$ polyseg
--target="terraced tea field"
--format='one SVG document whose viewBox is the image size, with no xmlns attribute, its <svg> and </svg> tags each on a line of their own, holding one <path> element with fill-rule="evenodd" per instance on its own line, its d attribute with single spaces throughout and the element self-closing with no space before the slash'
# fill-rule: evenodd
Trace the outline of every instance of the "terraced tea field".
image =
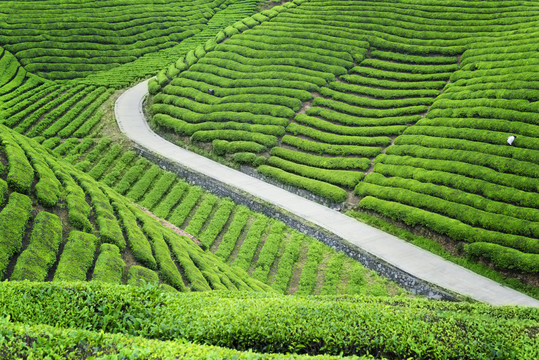
<svg viewBox="0 0 539 360">
<path fill-rule="evenodd" d="M 72 161 L 78 169 L 83 170 L 100 182 L 131 199 L 161 218 L 195 236 L 202 246 L 225 262 L 239 267 L 256 279 L 271 286 L 279 292 L 305 294 L 395 294 L 401 292 L 396 286 L 383 280 L 348 257 L 338 253 L 314 239 L 304 235 L 278 221 L 257 213 L 228 199 L 221 199 L 196 186 L 190 185 L 172 173 L 161 169 L 133 151 L 123 152 L 122 145 L 113 145 L 109 138 L 98 141 L 52 143 L 44 144 L 56 154 Z M 99 157 L 105 149 L 109 149 L 106 156 Z"/>
<path fill-rule="evenodd" d="M 425 118 L 396 138 L 394 146 L 388 148 L 385 154 L 376 158 L 374 172 L 366 177 L 365 181 L 357 186 L 356 192 L 365 198 L 359 203 L 362 208 L 374 210 L 391 218 L 401 220 L 412 226 L 424 225 L 457 241 L 473 242 L 465 247 L 467 255 L 489 259 L 499 268 L 534 274 L 539 271 L 539 198 L 537 192 L 539 188 L 539 142 L 537 138 L 539 83 L 537 79 L 538 52 L 528 49 L 536 49 L 539 44 L 534 33 L 515 35 L 493 43 L 478 45 L 463 54 L 462 70 L 452 75 L 452 83 L 436 100 Z M 506 142 L 510 135 L 515 135 L 517 139 L 511 146 Z M 409 205 L 416 209 L 408 212 Z"/>
<path fill-rule="evenodd" d="M 152 126 L 165 137 L 208 156 L 287 187 L 305 191 L 323 203 L 346 210 L 351 217 L 366 220 L 537 298 L 539 262 L 539 104 L 539 1 L 382 0 L 378 1 L 298 0 L 280 4 L 247 0 L 103 0 L 37 1 L 9 0 L 0 4 L 0 358 L 191 359 L 209 358 L 268 359 L 338 359 L 352 356 L 362 359 L 538 359 L 538 311 L 532 307 L 495 307 L 467 302 L 448 303 L 410 297 L 408 292 L 360 265 L 357 261 L 276 220 L 190 184 L 138 154 L 117 129 L 112 110 L 120 91 L 150 76 L 146 108 Z"/>
<path fill-rule="evenodd" d="M 79 171 L 62 160 L 57 160 L 37 143 L 2 126 L 0 134 L 3 150 L 0 156 L 3 176 L 0 184 L 2 191 L 0 219 L 2 223 L 0 273 L 1 279 L 41 281 L 75 281 L 98 280 L 103 282 L 137 284 L 143 281 L 154 282 L 163 282 L 179 290 L 241 289 L 264 290 L 266 286 L 249 278 L 244 272 L 226 265 L 213 255 L 203 251 L 188 237 L 165 227 L 158 221 L 110 188 L 95 181 L 92 177 Z"/>
<path fill-rule="evenodd" d="M 118 65 L 132 62 L 144 55 L 175 46 L 179 43 L 203 31 L 207 23 L 218 11 L 235 2 L 223 0 L 210 1 L 204 0 L 187 2 L 169 1 L 158 2 L 150 1 L 78 1 L 54 3 L 47 1 L 34 2 L 14 1 L 4 2 L 0 19 L 0 44 L 17 57 L 29 72 L 51 79 L 67 79 L 84 77 L 97 71 L 107 70 Z"/>
<path fill-rule="evenodd" d="M 511 276 L 523 272 L 528 283 L 536 287 L 539 268 L 536 192 L 539 188 L 537 80 L 539 8 L 535 2 L 451 2 L 378 2 L 300 1 L 267 10 L 229 26 L 211 42 L 197 48 L 176 64 L 177 73 L 151 80 L 149 87 L 152 96 L 149 109 L 154 127 L 168 138 L 192 146 L 236 164 L 254 168 L 260 174 L 319 196 L 321 201 L 353 207 L 359 202 L 356 210 L 373 212 L 383 217 L 443 239 L 449 251 L 487 262 Z M 515 135 L 516 141 L 510 145 L 506 140 Z"/>
<path fill-rule="evenodd" d="M 226 200 L 222 200 L 189 185 L 171 173 L 167 173 L 107 138 L 102 138 L 102 133 L 110 128 L 104 121 L 114 87 L 124 84 L 157 69 L 179 53 L 211 38 L 224 26 L 252 12 L 256 3 L 246 1 L 221 6 L 202 29 L 190 38 L 173 47 L 140 57 L 135 61 L 103 71 L 95 72 L 72 81 L 48 80 L 56 76 L 52 72 L 41 77 L 26 71 L 17 58 L 4 48 L 1 60 L 7 70 L 3 85 L 0 89 L 0 113 L 6 126 L 33 139 L 101 182 L 201 239 L 201 245 L 217 255 L 220 259 L 242 269 L 281 292 L 311 294 L 317 293 L 332 294 L 364 293 L 381 295 L 398 293 L 402 291 L 350 259 L 279 223 Z M 74 220 L 80 230 L 95 234 L 99 243 L 111 243 L 120 247 L 122 259 L 127 265 L 120 274 L 110 275 L 117 282 L 126 283 L 130 265 L 141 264 L 159 272 L 160 280 L 180 290 L 222 289 L 211 275 L 204 273 L 204 263 L 195 262 L 195 266 L 201 268 L 205 278 L 197 280 L 200 274 L 189 275 L 190 260 L 179 253 L 182 245 L 168 243 L 168 255 L 177 266 L 183 277 L 180 282 L 175 269 L 163 270 L 150 259 L 157 256 L 151 233 L 131 233 L 127 230 L 136 223 L 143 226 L 139 218 L 122 219 L 128 211 L 116 204 L 119 200 L 109 200 L 105 210 L 91 205 L 95 202 L 90 195 L 80 219 Z M 61 253 L 73 225 L 64 221 L 62 238 L 56 259 L 50 259 L 48 265 L 38 265 L 46 275 L 44 279 L 52 280 Z M 136 250 L 125 250 L 124 240 L 119 238 L 121 227 L 126 240 L 131 236 L 139 237 L 141 243 L 151 244 L 151 253 L 144 254 L 137 252 L 140 259 L 131 259 Z M 77 278 L 91 279 L 98 276 L 93 274 L 96 263 L 97 248 L 86 254 L 89 264 Z M 13 268 L 18 254 L 28 246 L 32 219 L 38 210 L 33 210 L 27 230 L 28 235 L 9 262 Z M 119 257 L 115 249 L 103 249 L 105 259 Z M 52 208 L 65 207 L 60 187 L 59 203 L 52 204 Z M 22 13 L 32 17 L 33 11 L 22 4 Z M 150 271 L 146 276 L 153 281 L 156 275 Z M 84 216 L 90 217 L 91 227 L 87 221 L 82 226 Z M 47 10 L 53 13 L 60 10 L 51 7 Z M 7 279 L 12 277 L 9 271 L 3 277 Z M 26 193 L 33 194 L 35 190 L 28 188 Z M 225 287 L 234 288 L 227 280 Z M 66 53 L 73 63 L 77 60 Z M 130 205 L 130 211 L 140 211 Z M 164 74 L 174 71 L 170 67 Z"/>
</svg>

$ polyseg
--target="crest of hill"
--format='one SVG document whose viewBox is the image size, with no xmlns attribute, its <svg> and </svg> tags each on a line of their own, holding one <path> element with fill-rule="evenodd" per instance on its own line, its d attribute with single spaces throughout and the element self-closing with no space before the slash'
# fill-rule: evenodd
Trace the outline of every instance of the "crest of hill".
<svg viewBox="0 0 539 360">
<path fill-rule="evenodd" d="M 80 281 L 93 280 L 121 284 L 163 283 L 180 291 L 235 290 L 267 290 L 268 286 L 250 278 L 246 273 L 235 267 L 228 266 L 212 254 L 203 251 L 190 239 L 164 226 L 121 195 L 65 162 L 56 158 L 36 142 L 0 125 L 0 278 L 12 280 L 55 281 Z"/>
</svg>

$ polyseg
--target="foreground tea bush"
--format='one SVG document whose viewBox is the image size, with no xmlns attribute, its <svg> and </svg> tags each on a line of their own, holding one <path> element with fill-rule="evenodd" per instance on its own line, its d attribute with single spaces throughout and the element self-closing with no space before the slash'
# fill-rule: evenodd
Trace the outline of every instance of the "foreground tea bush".
<svg viewBox="0 0 539 360">
<path fill-rule="evenodd" d="M 202 344 L 269 353 L 298 353 L 336 355 L 371 355 L 393 359 L 413 358 L 419 359 L 533 359 L 539 355 L 539 340 L 535 331 L 539 325 L 539 311 L 533 308 L 493 307 L 487 305 L 450 303 L 401 298 L 337 297 L 290 297 L 266 294 L 215 292 L 204 294 L 166 294 L 154 287 L 135 288 L 97 284 L 43 284 L 23 282 L 0 284 L 0 317 L 27 324 L 46 324 L 62 327 L 75 327 L 89 330 L 136 335 L 158 340 L 186 340 Z"/>
<path fill-rule="evenodd" d="M 186 359 L 190 360 L 209 359 L 245 359 L 249 360 L 262 359 L 318 359 L 323 360 L 340 359 L 340 356 L 329 356 L 325 355 L 315 356 L 288 354 L 257 354 L 250 351 L 242 352 L 235 350 L 191 343 L 183 341 L 161 341 L 120 334 L 111 334 L 94 331 L 56 328 L 51 326 L 15 324 L 0 319 L 0 353 L 6 358 L 62 358 L 95 360 L 96 359 L 118 360 L 129 359 Z M 371 356 L 365 356 L 360 359 L 375 359 Z"/>
</svg>

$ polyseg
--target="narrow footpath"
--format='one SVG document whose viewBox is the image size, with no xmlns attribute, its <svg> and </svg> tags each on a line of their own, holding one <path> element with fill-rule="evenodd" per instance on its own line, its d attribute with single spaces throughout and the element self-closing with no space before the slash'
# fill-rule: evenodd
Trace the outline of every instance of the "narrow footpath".
<svg viewBox="0 0 539 360">
<path fill-rule="evenodd" d="M 355 245 L 372 255 L 422 280 L 453 292 L 493 305 L 521 305 L 539 307 L 539 301 L 472 272 L 382 231 L 357 221 L 341 213 L 235 170 L 179 147 L 160 137 L 149 128 L 142 109 L 144 99 L 147 94 L 147 80 L 129 89 L 118 98 L 115 107 L 116 118 L 121 131 L 139 146 L 182 166 L 248 193 L 264 201 L 300 217 L 329 231 Z"/>
</svg>

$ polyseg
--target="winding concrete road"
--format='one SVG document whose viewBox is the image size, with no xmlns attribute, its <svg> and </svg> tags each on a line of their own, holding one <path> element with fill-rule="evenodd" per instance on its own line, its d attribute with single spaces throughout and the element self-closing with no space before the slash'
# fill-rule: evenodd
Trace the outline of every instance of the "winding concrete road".
<svg viewBox="0 0 539 360">
<path fill-rule="evenodd" d="M 139 146 L 180 165 L 251 194 L 256 197 L 303 218 L 331 232 L 371 254 L 415 277 L 442 288 L 492 305 L 519 305 L 539 307 L 539 301 L 504 286 L 445 260 L 433 254 L 370 226 L 366 225 L 336 211 L 230 168 L 179 147 L 160 137 L 149 128 L 142 110 L 143 101 L 147 93 L 147 80 L 129 89 L 118 98 L 115 108 L 116 117 L 120 130 Z"/>
</svg>

